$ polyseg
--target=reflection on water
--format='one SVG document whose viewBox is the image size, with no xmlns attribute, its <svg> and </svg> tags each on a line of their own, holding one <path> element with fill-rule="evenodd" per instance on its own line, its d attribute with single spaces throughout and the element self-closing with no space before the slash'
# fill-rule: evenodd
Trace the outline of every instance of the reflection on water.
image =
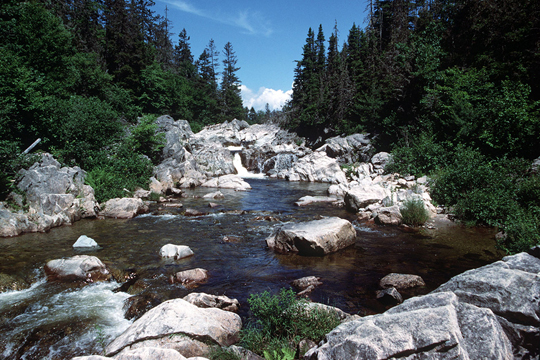
<svg viewBox="0 0 540 360">
<path fill-rule="evenodd" d="M 310 295 L 313 300 L 331 304 L 351 313 L 368 314 L 384 311 L 384 307 L 374 299 L 380 278 L 391 272 L 419 274 L 426 282 L 426 287 L 403 294 L 409 296 L 426 293 L 460 272 L 497 260 L 502 255 L 494 249 L 493 232 L 488 229 L 467 228 L 443 223 L 437 224 L 438 230 L 427 230 L 421 233 L 405 233 L 396 228 L 354 223 L 357 233 L 356 245 L 324 257 L 309 257 L 277 255 L 266 249 L 264 239 L 283 223 L 312 220 L 318 216 L 339 216 L 354 221 L 353 215 L 327 204 L 304 207 L 294 207 L 294 202 L 304 195 L 325 195 L 328 185 L 252 179 L 248 179 L 253 189 L 244 193 L 221 189 L 226 199 L 212 200 L 221 206 L 210 209 L 202 195 L 215 190 L 199 188 L 185 192 L 188 197 L 181 199 L 184 208 L 161 210 L 129 220 L 85 220 L 68 227 L 56 228 L 45 234 L 28 234 L 16 238 L 0 239 L 3 257 L 0 272 L 35 284 L 28 290 L 0 294 L 0 332 L 5 335 L 0 340 L 0 358 L 39 358 L 62 359 L 81 354 L 99 353 L 101 346 L 126 328 L 130 322 L 123 319 L 123 301 L 130 295 L 112 291 L 120 284 L 108 283 L 74 288 L 66 285 L 44 283 L 41 269 L 48 260 L 78 255 L 71 245 L 83 234 L 96 240 L 102 248 L 89 254 L 95 255 L 112 268 L 124 271 L 133 270 L 139 274 L 146 292 L 157 293 L 162 300 L 184 296 L 191 291 L 204 292 L 237 298 L 242 304 L 240 315 L 247 315 L 247 296 L 266 290 L 275 292 L 297 278 L 313 275 L 321 277 L 323 284 Z M 208 269 L 210 280 L 195 290 L 187 290 L 178 285 L 168 284 L 167 277 L 175 272 L 196 267 Z M 189 245 L 196 254 L 192 257 L 178 261 L 159 259 L 159 248 L 168 243 Z M 194 218 L 181 215 L 186 207 L 210 214 Z M 233 235 L 238 239 L 234 242 L 224 242 L 223 237 Z"/>
</svg>

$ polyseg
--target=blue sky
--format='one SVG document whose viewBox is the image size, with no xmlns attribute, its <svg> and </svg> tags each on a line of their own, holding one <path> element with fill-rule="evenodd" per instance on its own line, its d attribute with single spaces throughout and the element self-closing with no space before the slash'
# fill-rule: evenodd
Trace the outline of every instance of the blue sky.
<svg viewBox="0 0 540 360">
<path fill-rule="evenodd" d="M 268 102 L 271 109 L 279 108 L 290 94 L 294 75 L 295 60 L 300 60 L 303 46 L 310 26 L 316 33 L 321 23 L 327 41 L 337 20 L 340 45 L 345 41 L 349 30 L 354 23 L 363 28 L 365 24 L 365 12 L 367 0 L 353 1 L 296 1 L 276 0 L 272 1 L 222 0 L 155 0 L 154 12 L 165 17 L 165 7 L 169 8 L 167 16 L 171 23 L 172 40 L 175 45 L 178 40 L 178 33 L 185 28 L 190 39 L 191 49 L 196 60 L 208 44 L 210 39 L 214 39 L 217 49 L 221 52 L 225 44 L 230 41 L 238 59 L 237 65 L 241 68 L 237 73 L 241 81 L 244 105 L 262 111 Z"/>
</svg>

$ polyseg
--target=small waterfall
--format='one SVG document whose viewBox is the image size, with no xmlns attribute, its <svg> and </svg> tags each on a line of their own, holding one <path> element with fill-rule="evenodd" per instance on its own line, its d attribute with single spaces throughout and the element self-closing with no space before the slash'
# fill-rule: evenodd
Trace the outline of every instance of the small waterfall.
<svg viewBox="0 0 540 360">
<path fill-rule="evenodd" d="M 229 147 L 229 151 L 230 150 L 234 152 L 233 164 L 239 176 L 243 178 L 260 178 L 258 179 L 266 178 L 266 175 L 262 172 L 257 174 L 249 172 L 243 165 L 241 159 L 239 150 L 235 148 L 231 149 L 233 147 Z"/>
</svg>

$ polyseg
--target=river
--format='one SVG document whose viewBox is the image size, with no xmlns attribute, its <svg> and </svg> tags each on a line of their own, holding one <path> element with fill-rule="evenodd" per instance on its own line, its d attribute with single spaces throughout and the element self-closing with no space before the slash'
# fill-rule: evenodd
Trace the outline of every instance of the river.
<svg viewBox="0 0 540 360">
<path fill-rule="evenodd" d="M 291 182 L 260 179 L 247 179 L 253 190 L 243 192 L 221 189 L 225 199 L 211 200 L 221 206 L 209 209 L 208 201 L 200 196 L 216 190 L 199 188 L 185 191 L 186 197 L 181 199 L 184 208 L 154 208 L 152 212 L 129 220 L 85 220 L 44 233 L 27 234 L 14 238 L 0 238 L 1 255 L 0 274 L 15 276 L 33 284 L 25 290 L 0 293 L 0 359 L 69 359 L 74 356 L 100 353 L 106 344 L 126 329 L 132 321 L 124 319 L 124 302 L 131 294 L 113 291 L 121 284 L 114 282 L 100 283 L 81 286 L 45 282 L 43 267 L 47 261 L 81 254 L 71 247 L 80 235 L 86 235 L 96 240 L 101 249 L 87 253 L 96 256 L 113 269 L 125 272 L 133 271 L 139 275 L 139 287 L 159 301 L 180 297 L 194 291 L 227 296 L 238 299 L 241 304 L 240 314 L 244 319 L 248 314 L 247 298 L 250 294 L 265 291 L 276 292 L 298 278 L 312 275 L 321 277 L 322 284 L 309 296 L 312 300 L 336 306 L 347 312 L 362 315 L 382 312 L 386 308 L 375 300 L 375 292 L 382 277 L 391 272 L 416 274 L 423 277 L 427 285 L 404 294 L 408 296 L 425 294 L 459 273 L 500 259 L 502 254 L 495 249 L 494 232 L 490 229 L 472 228 L 441 222 L 435 224 L 438 229 L 409 233 L 396 228 L 357 223 L 353 214 L 327 204 L 304 207 L 295 207 L 294 202 L 304 195 L 326 195 L 328 184 Z M 275 254 L 266 248 L 264 239 L 283 223 L 311 220 L 321 216 L 338 216 L 352 221 L 357 231 L 356 245 L 322 258 Z M 192 290 L 168 283 L 168 277 L 175 272 L 198 267 L 209 270 L 209 281 Z M 190 246 L 196 255 L 177 261 L 159 259 L 159 248 L 168 243 Z M 197 217 L 187 217 L 182 214 L 187 207 L 210 213 Z M 224 235 L 235 238 L 234 242 L 223 242 Z"/>
</svg>

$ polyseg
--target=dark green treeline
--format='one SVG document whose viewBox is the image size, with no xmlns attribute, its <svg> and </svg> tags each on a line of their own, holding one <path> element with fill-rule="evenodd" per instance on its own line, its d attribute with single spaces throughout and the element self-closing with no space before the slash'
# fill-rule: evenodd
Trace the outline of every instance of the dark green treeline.
<svg viewBox="0 0 540 360">
<path fill-rule="evenodd" d="M 329 134 L 336 135 L 364 131 L 379 134 L 379 145 L 389 150 L 393 146 L 407 146 L 415 139 L 421 137 L 452 146 L 465 144 L 491 156 L 515 156 L 533 158 L 540 155 L 540 149 L 537 145 L 539 136 L 538 103 L 540 97 L 540 2 L 533 0 L 370 0 L 367 8 L 369 15 L 364 29 L 354 25 L 343 38 L 341 46 L 337 24 L 326 42 L 321 26 L 316 32 L 310 29 L 295 71 L 294 93 L 288 109 L 290 126 L 313 139 Z"/>
</svg>

